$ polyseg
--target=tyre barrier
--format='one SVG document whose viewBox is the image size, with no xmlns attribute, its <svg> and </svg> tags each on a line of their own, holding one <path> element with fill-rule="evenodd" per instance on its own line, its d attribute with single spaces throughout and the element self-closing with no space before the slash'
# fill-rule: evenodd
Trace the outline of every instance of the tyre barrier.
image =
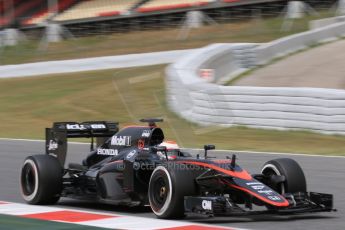
<svg viewBox="0 0 345 230">
<path fill-rule="evenodd" d="M 253 67 L 267 63 L 275 58 L 307 47 L 311 45 L 335 39 L 345 34 L 345 23 L 341 22 L 277 40 L 263 45 L 245 43 L 235 44 L 213 44 L 191 52 L 166 68 L 167 102 L 172 111 L 189 121 L 202 125 L 217 125 L 226 127 L 236 125 L 246 126 L 256 128 L 287 130 L 306 130 L 329 134 L 345 134 L 345 90 L 314 88 L 266 87 L 226 86 L 215 84 L 231 78 Z M 200 69 L 212 69 L 214 73 L 211 79 L 200 78 Z"/>
</svg>

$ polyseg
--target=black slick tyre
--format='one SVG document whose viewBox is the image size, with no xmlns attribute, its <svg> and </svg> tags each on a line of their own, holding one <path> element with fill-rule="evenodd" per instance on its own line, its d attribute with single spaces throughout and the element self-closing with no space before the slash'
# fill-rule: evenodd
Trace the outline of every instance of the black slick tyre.
<svg viewBox="0 0 345 230">
<path fill-rule="evenodd" d="M 182 165 L 176 164 L 172 164 L 168 166 L 164 165 L 157 166 L 153 172 L 150 179 L 149 186 L 148 195 L 151 208 L 154 213 L 158 218 L 171 219 L 181 218 L 184 217 L 184 196 L 191 196 L 196 194 L 196 187 L 194 179 L 198 174 L 197 170 L 190 169 L 185 167 L 178 167 Z"/>
<path fill-rule="evenodd" d="M 303 171 L 299 164 L 295 160 L 288 158 L 281 158 L 272 160 L 266 162 L 262 168 L 261 173 L 264 175 L 269 176 L 276 175 L 285 177 L 285 181 L 275 188 L 274 189 L 278 192 L 282 194 L 286 193 L 305 192 L 307 191 L 306 179 Z"/>
<path fill-rule="evenodd" d="M 56 203 L 59 199 L 62 188 L 62 184 L 63 170 L 59 162 L 55 157 L 48 155 L 34 155 L 26 158 L 22 167 L 20 176 L 20 180 L 21 190 L 22 196 L 25 201 L 30 204 L 42 204 L 40 205 L 48 204 L 52 204 Z"/>
</svg>

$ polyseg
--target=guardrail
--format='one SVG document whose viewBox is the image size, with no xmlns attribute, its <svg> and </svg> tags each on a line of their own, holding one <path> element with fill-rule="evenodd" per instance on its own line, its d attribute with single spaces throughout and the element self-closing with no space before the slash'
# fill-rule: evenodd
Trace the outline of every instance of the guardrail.
<svg viewBox="0 0 345 230">
<path fill-rule="evenodd" d="M 280 39 L 263 45 L 251 44 L 214 44 L 192 52 L 171 65 L 166 69 L 167 85 L 167 98 L 170 108 L 185 119 L 203 125 L 219 125 L 224 126 L 241 125 L 258 128 L 277 129 L 303 129 L 330 134 L 345 134 L 345 90 L 313 88 L 263 87 L 224 86 L 215 84 L 225 78 L 231 77 L 254 66 L 265 64 L 275 58 L 318 43 L 335 39 L 345 34 L 345 23 L 337 23 L 325 27 Z M 202 68 L 214 69 L 214 78 L 212 82 L 199 77 L 199 73 Z"/>
<path fill-rule="evenodd" d="M 323 19 L 315 20 L 310 21 L 309 25 L 309 29 L 314 30 L 312 29 L 317 29 L 322 27 L 331 25 L 332 24 L 340 22 L 344 22 L 345 20 L 345 16 L 338 16 L 336 17 L 327 18 Z"/>
<path fill-rule="evenodd" d="M 165 51 L 148 53 L 134 54 L 88 58 L 57 61 L 52 61 L 11 65 L 0 65 L 0 78 L 26 77 L 42 75 L 55 74 L 69 73 L 85 71 L 106 70 L 106 69 L 123 68 L 145 66 L 163 64 L 171 63 L 181 57 L 193 50 L 188 49 L 186 50 L 181 50 Z"/>
<path fill-rule="evenodd" d="M 287 55 L 287 54 L 316 45 L 319 43 L 326 42 L 338 39 L 345 35 L 345 22 L 340 22 L 342 23 L 337 23 L 327 26 L 305 32 L 293 35 L 276 40 L 260 46 L 254 51 L 257 56 L 257 65 L 262 65 L 266 64 L 275 58 Z"/>
</svg>

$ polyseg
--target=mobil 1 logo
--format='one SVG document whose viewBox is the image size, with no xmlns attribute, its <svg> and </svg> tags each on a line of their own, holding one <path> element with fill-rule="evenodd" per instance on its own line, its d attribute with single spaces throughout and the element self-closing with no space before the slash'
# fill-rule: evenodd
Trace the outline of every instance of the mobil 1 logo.
<svg viewBox="0 0 345 230">
<path fill-rule="evenodd" d="M 129 136 L 113 136 L 111 140 L 111 145 L 116 146 L 131 146 L 131 137 Z"/>
</svg>

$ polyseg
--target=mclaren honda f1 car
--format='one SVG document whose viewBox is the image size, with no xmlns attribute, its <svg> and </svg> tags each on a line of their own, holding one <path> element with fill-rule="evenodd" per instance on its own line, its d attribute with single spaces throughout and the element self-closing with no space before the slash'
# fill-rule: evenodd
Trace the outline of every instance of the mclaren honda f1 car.
<svg viewBox="0 0 345 230">
<path fill-rule="evenodd" d="M 156 125 L 161 119 L 142 119 L 149 125 L 137 126 L 128 126 L 119 130 L 117 122 L 96 121 L 79 123 L 73 122 L 55 122 L 52 127 L 46 129 L 46 154 L 28 156 L 24 161 L 21 171 L 21 188 L 22 196 L 28 204 L 54 204 L 62 197 L 80 199 L 117 205 L 136 206 L 150 206 L 155 215 L 159 218 L 180 218 L 189 214 L 197 214 L 210 216 L 221 216 L 246 215 L 264 213 L 288 214 L 312 212 L 328 212 L 333 211 L 333 195 L 307 191 L 306 181 L 303 171 L 297 162 L 288 158 L 283 158 L 271 160 L 264 164 L 260 173 L 256 174 L 250 174 L 239 166 L 235 154 L 224 159 L 219 159 L 208 156 L 208 151 L 215 148 L 214 145 L 204 145 L 204 153 L 196 155 L 180 149 L 174 144 L 164 141 L 163 130 Z M 91 151 L 85 154 L 85 159 L 79 163 L 71 163 L 65 168 L 68 138 L 91 138 Z"/>
</svg>

